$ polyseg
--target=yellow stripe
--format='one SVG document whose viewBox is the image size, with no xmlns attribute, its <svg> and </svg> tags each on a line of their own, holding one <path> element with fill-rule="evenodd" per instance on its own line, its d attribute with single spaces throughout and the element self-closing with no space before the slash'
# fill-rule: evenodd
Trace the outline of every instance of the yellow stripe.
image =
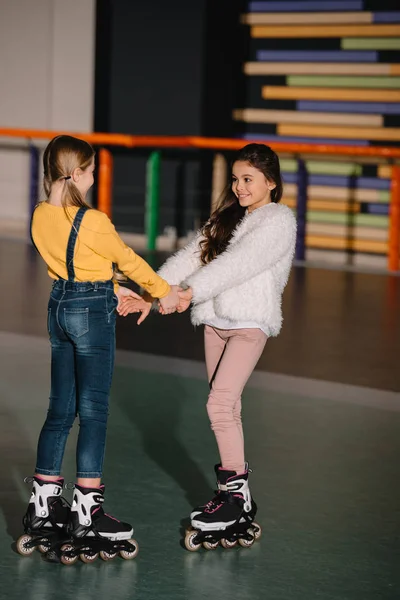
<svg viewBox="0 0 400 600">
<path fill-rule="evenodd" d="M 354 125 L 361 126 L 382 127 L 384 123 L 382 115 L 360 114 L 332 113 L 325 113 L 301 111 L 257 109 L 238 109 L 233 112 L 233 118 L 238 121 L 253 123 L 306 123 L 340 125 Z"/>
<path fill-rule="evenodd" d="M 372 12 L 341 12 L 303 13 L 253 13 L 241 15 L 241 23 L 248 25 L 260 25 L 283 24 L 305 24 L 342 23 L 372 23 Z"/>
<path fill-rule="evenodd" d="M 364 37 L 400 37 L 400 25 L 385 24 L 367 25 L 345 25 L 333 26 L 327 25 L 283 26 L 253 26 L 251 29 L 251 38 L 317 38 Z"/>
<path fill-rule="evenodd" d="M 320 248 L 344 250 L 346 249 L 351 250 L 381 254 L 386 254 L 388 249 L 388 245 L 386 242 L 365 240 L 349 240 L 341 238 L 328 237 L 324 236 L 306 235 L 306 246 L 312 248 Z"/>
<path fill-rule="evenodd" d="M 371 189 L 353 189 L 331 186 L 322 186 L 310 185 L 308 188 L 308 198 L 319 200 L 325 198 L 333 202 L 340 201 L 355 201 L 368 203 L 369 202 L 380 202 L 380 191 Z M 297 185 L 289 183 L 284 185 L 284 193 L 295 198 L 297 195 Z"/>
<path fill-rule="evenodd" d="M 294 62 L 247 62 L 244 66 L 244 72 L 248 75 L 272 75 L 276 74 L 289 75 L 365 75 L 369 76 L 390 75 L 400 75 L 400 65 L 395 65 L 382 63 L 378 64 L 358 63 L 318 63 L 306 62 L 302 63 Z"/>
<path fill-rule="evenodd" d="M 277 128 L 278 135 L 287 136 L 325 137 L 341 139 L 363 139 L 400 141 L 400 128 L 396 128 L 350 127 L 341 127 L 314 125 L 290 124 L 279 124 Z"/>
<path fill-rule="evenodd" d="M 314 199 L 309 199 L 307 202 L 307 206 L 308 210 L 327 212 L 350 213 L 348 212 L 356 213 L 360 213 L 360 203 L 356 202 L 350 202 L 334 201 Z M 291 208 L 297 208 L 297 202 L 296 198 L 290 198 L 285 196 L 284 203 L 288 205 Z M 286 185 L 285 188 L 286 191 Z"/>
<path fill-rule="evenodd" d="M 262 87 L 262 99 L 289 99 L 328 100 L 336 100 L 363 101 L 400 102 L 400 90 L 358 89 L 333 88 L 297 87 L 269 86 Z"/>
<path fill-rule="evenodd" d="M 392 167 L 389 165 L 379 165 L 378 168 L 378 177 L 381 178 L 385 178 L 390 179 L 392 175 Z"/>
<path fill-rule="evenodd" d="M 349 226 L 340 224 L 330 223 L 321 223 L 307 222 L 307 234 L 312 235 L 342 237 L 346 239 L 350 234 L 355 240 L 371 240 L 383 242 L 388 242 L 388 233 L 387 229 L 382 229 L 369 227 L 365 227 L 358 225 Z"/>
</svg>

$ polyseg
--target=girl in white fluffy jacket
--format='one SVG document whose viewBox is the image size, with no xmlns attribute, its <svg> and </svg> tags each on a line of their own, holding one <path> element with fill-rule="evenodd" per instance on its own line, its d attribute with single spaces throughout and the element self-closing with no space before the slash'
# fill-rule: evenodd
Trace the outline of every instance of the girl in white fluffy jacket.
<svg viewBox="0 0 400 600">
<path fill-rule="evenodd" d="M 292 211 L 286 206 L 278 204 L 282 196 L 282 184 L 278 157 L 269 147 L 261 144 L 249 144 L 239 152 L 232 168 L 232 181 L 219 206 L 210 219 L 187 246 L 166 261 L 157 273 L 170 284 L 181 286 L 179 312 L 185 310 L 192 304 L 191 319 L 194 325 L 204 324 L 206 366 L 210 385 L 207 410 L 216 439 L 221 461 L 216 467 L 218 490 L 216 497 L 207 504 L 194 509 L 191 515 L 192 526 L 203 531 L 224 530 L 245 518 L 245 522 L 254 519 L 256 506 L 251 497 L 248 484 L 248 467 L 245 461 L 243 431 L 241 417 L 241 394 L 260 357 L 268 338 L 279 335 L 282 323 L 281 297 L 289 276 L 295 247 L 296 225 Z M 186 539 L 186 546 L 196 546 L 197 540 Z M 127 300 L 127 306 L 135 300 Z M 226 534 L 225 544 L 230 542 Z M 232 544 L 236 536 L 231 537 Z"/>
</svg>

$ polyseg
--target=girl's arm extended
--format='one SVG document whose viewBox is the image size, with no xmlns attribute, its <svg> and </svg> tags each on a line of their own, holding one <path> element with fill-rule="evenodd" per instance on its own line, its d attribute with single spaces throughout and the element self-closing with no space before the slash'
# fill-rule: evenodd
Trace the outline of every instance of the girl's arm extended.
<svg viewBox="0 0 400 600">
<path fill-rule="evenodd" d="M 184 280 L 195 272 L 201 267 L 200 256 L 200 250 L 199 243 L 202 238 L 201 232 L 199 230 L 193 239 L 183 248 L 170 257 L 162 266 L 158 271 L 158 275 L 167 281 L 171 285 L 178 285 Z"/>
</svg>

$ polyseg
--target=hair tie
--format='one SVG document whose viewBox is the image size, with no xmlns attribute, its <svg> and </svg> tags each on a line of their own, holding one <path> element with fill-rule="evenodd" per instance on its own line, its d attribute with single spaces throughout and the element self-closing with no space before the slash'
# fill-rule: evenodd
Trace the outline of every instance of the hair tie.
<svg viewBox="0 0 400 600">
<path fill-rule="evenodd" d="M 65 180 L 67 180 L 71 179 L 71 176 L 68 176 L 64 177 Z"/>
</svg>

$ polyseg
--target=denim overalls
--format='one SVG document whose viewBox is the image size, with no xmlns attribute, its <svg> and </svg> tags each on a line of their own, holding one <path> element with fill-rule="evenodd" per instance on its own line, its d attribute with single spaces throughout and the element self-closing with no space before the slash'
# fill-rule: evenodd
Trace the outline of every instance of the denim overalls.
<svg viewBox="0 0 400 600">
<path fill-rule="evenodd" d="M 74 250 L 80 225 L 87 208 L 79 208 L 74 220 L 68 242 L 66 260 L 69 281 L 58 279 L 53 284 L 48 306 L 48 330 L 52 349 L 51 364 L 51 389 L 49 410 L 39 438 L 38 447 L 36 473 L 48 475 L 59 475 L 67 438 L 76 416 L 79 415 L 80 426 L 76 453 L 77 477 L 94 478 L 101 477 L 104 457 L 110 388 L 112 379 L 115 351 L 115 309 L 118 302 L 112 281 L 74 282 Z"/>
</svg>

